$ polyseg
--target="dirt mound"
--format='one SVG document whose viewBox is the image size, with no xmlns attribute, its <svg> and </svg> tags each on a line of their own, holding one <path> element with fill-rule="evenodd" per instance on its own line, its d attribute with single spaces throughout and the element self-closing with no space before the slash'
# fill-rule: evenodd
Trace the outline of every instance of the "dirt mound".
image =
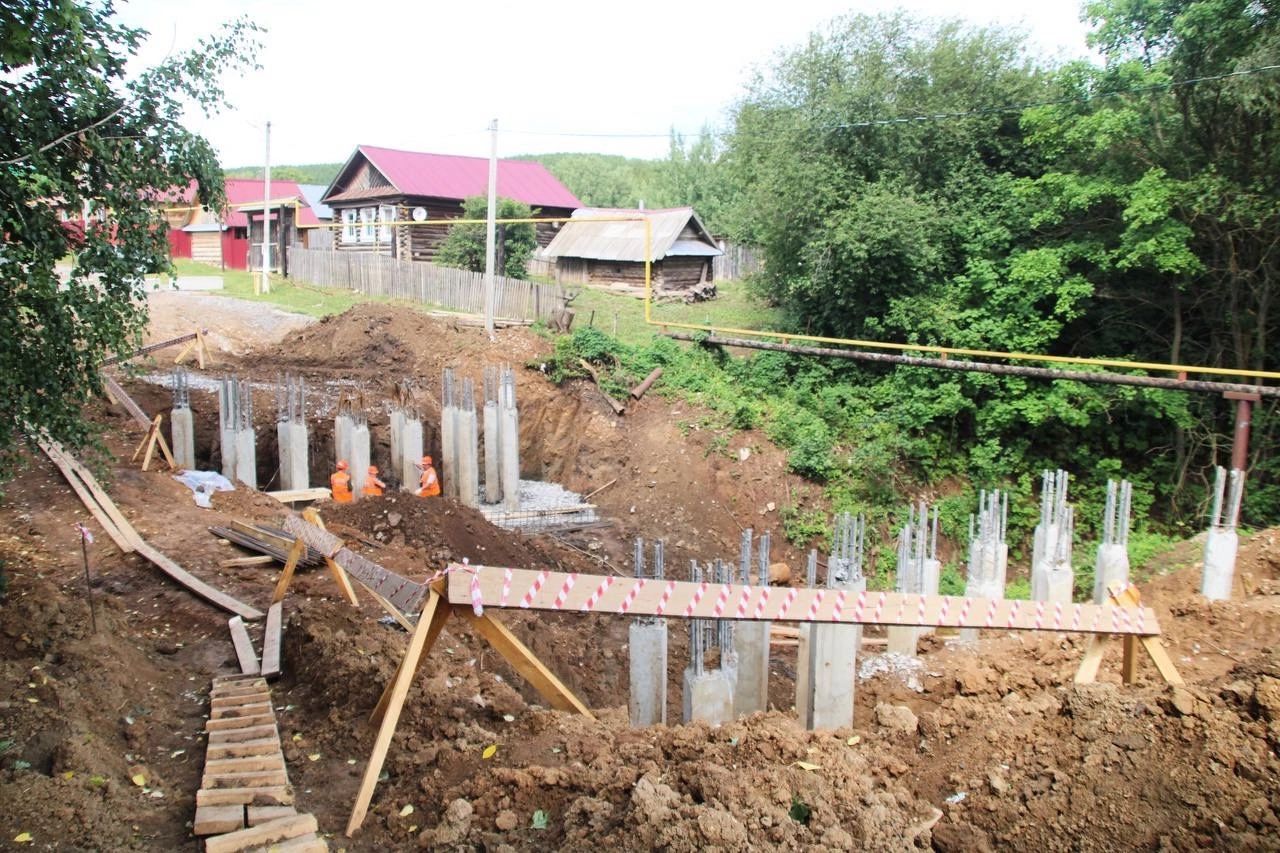
<svg viewBox="0 0 1280 853">
<path fill-rule="evenodd" d="M 579 849 L 599 845 L 621 849 L 734 850 L 749 847 L 899 850 L 928 845 L 930 827 L 940 812 L 911 793 L 901 776 L 905 765 L 885 753 L 885 745 L 905 735 L 879 726 L 850 742 L 851 732 L 814 734 L 798 729 L 789 714 L 762 715 L 713 730 L 701 725 L 630 730 L 623 709 L 605 707 L 597 722 L 545 710 L 513 688 L 512 675 L 467 633 L 449 627 L 438 642 L 433 662 L 412 689 L 375 803 L 358 840 L 373 849 L 407 845 L 487 847 L 509 844 L 521 849 Z M 287 689 L 291 702 L 309 706 L 324 697 L 331 709 L 323 723 L 307 728 L 295 751 L 333 757 L 328 767 L 302 761 L 298 783 L 318 788 L 344 755 L 365 755 L 373 733 L 360 722 L 391 675 L 403 645 L 403 635 L 390 628 L 378 635 L 359 631 L 351 613 L 324 615 L 319 603 L 304 610 L 289 628 L 287 656 L 302 663 Z M 353 771 L 338 782 L 335 807 L 347 806 L 356 781 Z M 485 749 L 493 744 L 498 750 L 486 760 Z M 400 815 L 405 805 L 415 806 L 412 815 Z"/>
</svg>

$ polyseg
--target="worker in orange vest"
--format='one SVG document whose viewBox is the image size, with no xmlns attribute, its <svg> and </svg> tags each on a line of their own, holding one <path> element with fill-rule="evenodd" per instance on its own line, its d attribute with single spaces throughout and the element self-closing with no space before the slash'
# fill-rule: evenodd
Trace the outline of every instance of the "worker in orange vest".
<svg viewBox="0 0 1280 853">
<path fill-rule="evenodd" d="M 368 468 L 368 474 L 362 492 L 366 496 L 382 496 L 384 493 L 385 483 L 378 478 L 378 467 L 371 464 Z"/>
<path fill-rule="evenodd" d="M 422 497 L 435 497 L 441 494 L 440 484 L 430 456 L 424 456 L 418 466 L 422 471 L 420 479 L 420 488 L 416 495 Z"/>
<path fill-rule="evenodd" d="M 350 488 L 351 478 L 347 471 L 349 466 L 347 462 L 344 460 L 337 463 L 337 471 L 330 477 L 332 499 L 337 503 L 352 503 L 353 495 Z"/>
</svg>

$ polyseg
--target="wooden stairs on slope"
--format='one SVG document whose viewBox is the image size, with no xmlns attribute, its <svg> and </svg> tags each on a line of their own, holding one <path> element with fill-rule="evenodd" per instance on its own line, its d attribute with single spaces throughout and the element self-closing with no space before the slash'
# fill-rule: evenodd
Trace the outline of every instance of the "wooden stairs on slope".
<svg viewBox="0 0 1280 853">
<path fill-rule="evenodd" d="M 201 788 L 196 794 L 195 836 L 206 836 L 206 853 L 234 853 L 238 851 L 328 851 L 328 843 L 319 835 L 316 819 L 311 814 L 299 814 L 294 806 L 294 796 L 288 777 L 269 689 L 262 676 L 215 677 L 211 691 L 211 714 L 205 728 L 208 738 L 205 769 Z"/>
</svg>

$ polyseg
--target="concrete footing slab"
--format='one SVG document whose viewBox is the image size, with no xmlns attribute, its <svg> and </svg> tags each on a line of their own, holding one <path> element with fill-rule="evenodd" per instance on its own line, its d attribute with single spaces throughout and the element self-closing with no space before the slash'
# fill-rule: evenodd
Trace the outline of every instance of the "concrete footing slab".
<svg viewBox="0 0 1280 853">
<path fill-rule="evenodd" d="M 725 670 L 709 670 L 697 675 L 687 668 L 684 673 L 682 694 L 683 718 L 686 723 L 701 721 L 717 727 L 733 720 L 733 683 L 730 673 Z"/>
</svg>

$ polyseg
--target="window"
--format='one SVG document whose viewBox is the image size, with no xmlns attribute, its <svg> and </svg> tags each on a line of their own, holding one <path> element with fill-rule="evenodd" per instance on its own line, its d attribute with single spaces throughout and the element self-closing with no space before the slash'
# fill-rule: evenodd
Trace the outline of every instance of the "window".
<svg viewBox="0 0 1280 853">
<path fill-rule="evenodd" d="M 366 207 L 359 210 L 361 224 L 360 239 L 361 243 L 375 243 L 375 224 L 377 209 L 372 207 Z"/>
<path fill-rule="evenodd" d="M 385 224 L 380 225 L 378 241 L 385 243 L 390 243 L 393 239 L 393 227 L 387 223 L 394 222 L 396 217 L 396 210 L 395 206 L 386 205 L 379 207 L 380 222 Z"/>
<path fill-rule="evenodd" d="M 356 224 L 358 216 L 358 211 L 354 209 L 346 209 L 342 211 L 342 220 L 343 224 L 342 235 L 342 241 L 352 243 L 357 242 L 357 235 Z"/>
</svg>

